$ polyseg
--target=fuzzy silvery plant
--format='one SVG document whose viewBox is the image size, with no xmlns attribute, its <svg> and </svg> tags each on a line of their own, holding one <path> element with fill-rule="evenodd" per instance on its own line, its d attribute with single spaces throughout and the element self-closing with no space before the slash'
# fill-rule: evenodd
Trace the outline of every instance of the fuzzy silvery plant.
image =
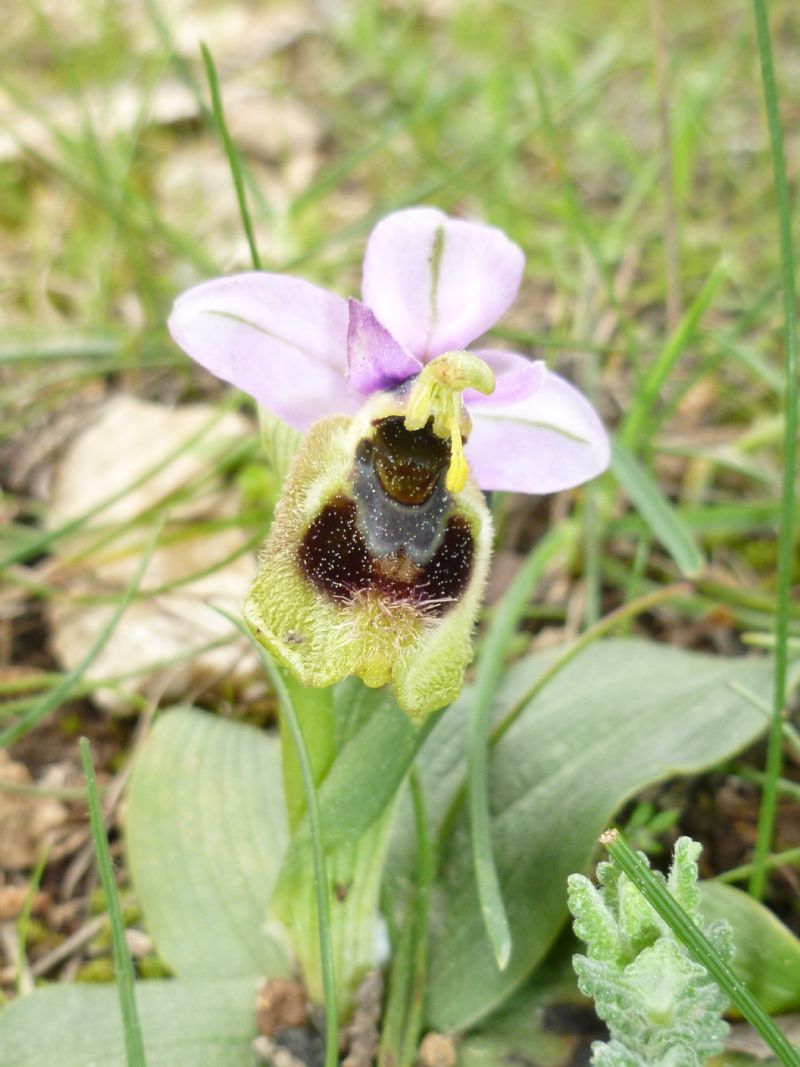
<svg viewBox="0 0 800 1067">
<path fill-rule="evenodd" d="M 593 1044 L 592 1064 L 603 1067 L 703 1067 L 709 1057 L 720 1053 L 728 1028 L 721 1015 L 728 1006 L 727 997 L 706 970 L 676 938 L 673 931 L 612 859 L 597 866 L 598 887 L 581 874 L 569 878 L 569 907 L 573 916 L 575 933 L 587 944 L 587 955 L 575 955 L 573 962 L 581 991 L 594 999 L 598 1014 L 609 1026 L 611 1041 Z M 671 867 L 665 883 L 669 893 L 699 928 L 703 928 L 697 866 L 701 845 L 683 836 L 676 842 Z M 730 924 L 721 919 L 706 926 L 704 933 L 722 960 L 728 962 L 733 954 Z"/>
</svg>

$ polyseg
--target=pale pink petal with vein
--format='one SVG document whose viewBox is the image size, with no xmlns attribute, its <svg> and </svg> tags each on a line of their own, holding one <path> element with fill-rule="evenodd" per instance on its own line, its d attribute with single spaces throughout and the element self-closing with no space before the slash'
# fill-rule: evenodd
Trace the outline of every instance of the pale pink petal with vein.
<svg viewBox="0 0 800 1067">
<path fill-rule="evenodd" d="M 490 328 L 513 302 L 522 276 L 524 261 L 522 251 L 499 230 L 482 224 L 452 219 L 435 209 L 422 207 L 397 212 L 378 222 L 369 239 L 365 257 L 362 289 L 364 301 L 399 343 L 424 362 L 448 350 L 461 349 Z"/>
<path fill-rule="evenodd" d="M 515 353 L 498 350 L 477 349 L 472 351 L 489 365 L 494 373 L 496 383 L 495 390 L 489 395 L 482 394 L 474 390 L 466 390 L 463 395 L 464 402 L 468 408 L 510 403 L 531 396 L 542 384 L 547 374 L 546 364 L 540 360 L 534 361 Z"/>
<path fill-rule="evenodd" d="M 174 340 L 193 358 L 212 373 L 254 397 L 258 403 L 302 432 L 321 418 L 335 413 L 349 414 L 357 410 L 364 399 L 348 388 L 345 378 L 347 351 L 348 311 L 346 301 L 303 280 L 275 274 L 254 272 L 224 277 L 198 285 L 177 298 L 168 325 Z"/>
<path fill-rule="evenodd" d="M 370 309 L 352 297 L 348 302 L 349 322 L 347 341 L 348 368 L 347 375 L 350 387 L 365 397 L 378 390 L 390 389 L 422 370 L 420 362 L 406 352 L 376 318 Z"/>
<path fill-rule="evenodd" d="M 548 372 L 540 387 L 528 398 L 507 404 L 484 404 L 472 407 L 473 428 L 465 451 L 473 474 L 482 489 L 542 494 L 559 491 L 582 483 L 602 472 L 609 463 L 609 445 L 607 433 L 591 405 L 577 389 L 558 375 Z"/>
</svg>

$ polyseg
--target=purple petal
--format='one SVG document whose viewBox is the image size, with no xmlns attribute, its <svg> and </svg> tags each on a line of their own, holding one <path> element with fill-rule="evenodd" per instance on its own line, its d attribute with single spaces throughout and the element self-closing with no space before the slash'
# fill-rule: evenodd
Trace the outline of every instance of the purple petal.
<svg viewBox="0 0 800 1067">
<path fill-rule="evenodd" d="M 554 492 L 580 484 L 600 473 L 609 465 L 609 445 L 607 433 L 595 411 L 584 396 L 572 385 L 557 375 L 549 372 L 536 392 L 527 398 L 507 404 L 491 402 L 493 397 L 472 408 L 473 428 L 465 451 L 473 474 L 481 488 L 538 494 Z"/>
<path fill-rule="evenodd" d="M 253 396 L 265 408 L 302 432 L 317 420 L 330 414 L 354 412 L 362 402 L 359 396 L 349 390 L 345 381 L 348 317 L 346 301 L 303 280 L 275 274 L 253 272 L 221 278 L 198 285 L 177 298 L 168 325 L 174 340 L 195 360 L 218 377 Z"/>
<path fill-rule="evenodd" d="M 452 219 L 436 209 L 421 207 L 397 212 L 380 221 L 369 238 L 365 257 L 362 288 L 364 300 L 397 341 L 423 362 L 448 350 L 461 349 L 492 326 L 514 300 L 522 275 L 524 260 L 521 250 L 499 230 L 482 224 Z"/>
<path fill-rule="evenodd" d="M 402 348 L 376 318 L 370 309 L 352 297 L 348 302 L 349 314 L 349 323 L 347 339 L 348 379 L 351 388 L 365 396 L 377 390 L 392 388 L 421 371 L 421 364 Z"/>
<path fill-rule="evenodd" d="M 504 404 L 522 400 L 536 392 L 543 382 L 547 374 L 546 364 L 542 360 L 533 361 L 515 353 L 497 350 L 470 350 L 488 364 L 494 372 L 496 383 L 493 393 L 486 395 L 473 390 L 466 390 L 463 395 L 464 402 L 468 408 L 487 404 L 491 405 Z"/>
</svg>

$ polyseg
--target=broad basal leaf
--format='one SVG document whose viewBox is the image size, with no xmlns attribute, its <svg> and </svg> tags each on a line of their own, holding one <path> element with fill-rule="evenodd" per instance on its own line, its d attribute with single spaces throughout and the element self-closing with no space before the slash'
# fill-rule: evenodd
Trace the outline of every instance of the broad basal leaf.
<svg viewBox="0 0 800 1067">
<path fill-rule="evenodd" d="M 722 760 L 751 742 L 765 727 L 763 715 L 729 686 L 735 681 L 766 695 L 772 670 L 767 659 L 728 659 L 696 654 L 639 640 L 611 640 L 596 643 L 558 674 L 498 742 L 489 767 L 493 846 L 513 938 L 513 951 L 507 970 L 499 972 L 486 937 L 474 882 L 466 822 L 461 811 L 444 833 L 438 934 L 432 944 L 428 991 L 428 1018 L 436 1029 L 449 1031 L 465 1027 L 501 1002 L 541 960 L 566 918 L 566 877 L 587 867 L 599 835 L 625 800 L 650 784 L 674 775 L 695 773 Z M 445 715 L 424 749 L 428 810 L 440 818 L 463 778 L 463 705 L 468 693 Z M 518 700 L 552 659 L 552 655 L 527 659 L 512 667 L 497 700 L 498 717 Z"/>
<path fill-rule="evenodd" d="M 724 918 L 732 925 L 735 951 L 731 966 L 767 1012 L 774 1015 L 800 1008 L 800 940 L 769 910 L 746 893 L 719 882 L 707 881 L 700 884 L 701 894 L 700 910 L 707 921 Z"/>
<path fill-rule="evenodd" d="M 524 1067 L 529 1064 L 539 1067 L 567 1067 L 588 1061 L 585 1057 L 592 1040 L 605 1038 L 607 1034 L 604 1024 L 597 1018 L 592 1002 L 579 992 L 570 957 L 581 948 L 570 932 L 562 937 L 530 981 L 526 982 L 515 994 L 476 1029 L 465 1036 L 458 1044 L 458 1067 Z"/>
<path fill-rule="evenodd" d="M 172 980 L 137 983 L 136 997 L 144 1038 L 147 1067 L 252 1067 L 251 1042 L 256 1035 L 255 1006 L 257 982 L 250 978 L 212 982 Z M 117 989 L 112 985 L 65 984 L 45 988 L 14 1002 L 0 1014 L 0 1061 L 4 1067 L 126 1067 L 125 1045 Z"/>
<path fill-rule="evenodd" d="M 266 910 L 287 845 L 278 739 L 254 728 L 189 708 L 175 708 L 158 720 L 140 755 L 130 782 L 125 835 L 131 873 L 150 933 L 161 956 L 180 977 L 280 976 L 289 973 L 285 950 L 264 930 Z"/>
</svg>

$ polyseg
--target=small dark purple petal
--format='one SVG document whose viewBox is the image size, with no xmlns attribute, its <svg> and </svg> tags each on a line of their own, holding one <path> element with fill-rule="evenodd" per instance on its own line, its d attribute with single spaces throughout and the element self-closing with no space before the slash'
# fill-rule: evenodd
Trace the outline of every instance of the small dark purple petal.
<svg viewBox="0 0 800 1067">
<path fill-rule="evenodd" d="M 347 338 L 348 381 L 351 388 L 365 397 L 378 390 L 392 388 L 419 372 L 422 365 L 399 345 L 367 306 L 352 298 L 348 300 L 349 318 Z"/>
</svg>

